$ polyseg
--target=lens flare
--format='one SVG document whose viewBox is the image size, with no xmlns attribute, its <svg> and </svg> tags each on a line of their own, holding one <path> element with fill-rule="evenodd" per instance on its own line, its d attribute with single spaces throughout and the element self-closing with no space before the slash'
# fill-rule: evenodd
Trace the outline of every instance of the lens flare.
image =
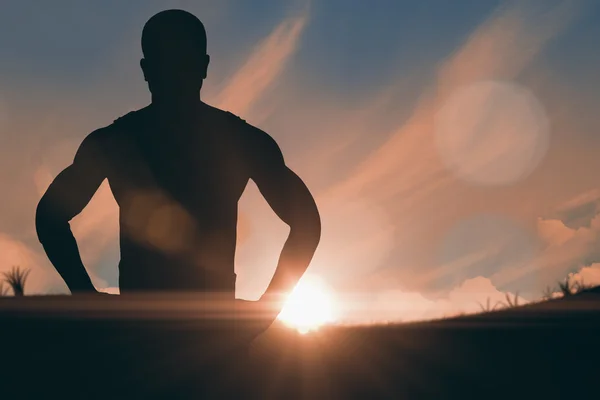
<svg viewBox="0 0 600 400">
<path fill-rule="evenodd" d="M 330 290 L 319 278 L 312 276 L 308 276 L 302 278 L 289 296 L 281 312 L 277 318 L 288 326 L 297 329 L 300 333 L 304 334 L 310 331 L 316 330 L 323 325 L 334 321 L 334 304 L 333 297 Z"/>
</svg>

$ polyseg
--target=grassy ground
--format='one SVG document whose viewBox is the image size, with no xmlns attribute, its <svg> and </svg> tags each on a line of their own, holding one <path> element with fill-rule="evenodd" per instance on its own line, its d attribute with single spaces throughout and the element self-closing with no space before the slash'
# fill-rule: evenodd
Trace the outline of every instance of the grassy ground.
<svg viewBox="0 0 600 400">
<path fill-rule="evenodd" d="M 148 398 L 173 399 L 177 398 L 342 399 L 396 399 L 495 398 L 528 399 L 569 398 L 582 394 L 596 398 L 600 373 L 600 352 L 597 348 L 600 330 L 600 289 L 591 289 L 566 298 L 443 320 L 384 326 L 330 327 L 309 335 L 300 335 L 277 324 L 247 347 L 241 346 L 245 333 L 252 330 L 251 321 L 236 325 L 210 314 L 191 299 L 151 299 L 125 300 L 121 298 L 86 299 L 66 296 L 7 298 L 0 299 L 0 398 L 14 399 L 33 398 L 87 399 Z"/>
</svg>

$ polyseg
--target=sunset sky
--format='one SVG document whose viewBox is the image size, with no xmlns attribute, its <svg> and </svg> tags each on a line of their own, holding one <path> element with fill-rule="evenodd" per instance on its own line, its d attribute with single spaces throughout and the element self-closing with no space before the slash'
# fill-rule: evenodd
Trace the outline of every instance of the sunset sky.
<svg viewBox="0 0 600 400">
<path fill-rule="evenodd" d="M 150 97 L 139 66 L 141 28 L 150 16 L 166 8 L 181 8 L 196 14 L 206 26 L 211 64 L 201 97 L 206 103 L 231 111 L 275 137 L 287 161 L 313 191 L 323 219 L 323 237 L 308 273 L 321 277 L 341 300 L 348 320 L 416 319 L 478 309 L 477 302 L 496 301 L 518 291 L 527 301 L 540 298 L 544 289 L 573 272 L 589 283 L 600 283 L 600 58 L 600 2 L 567 0 L 513 1 L 382 0 L 366 1 L 326 0 L 105 1 L 101 2 L 4 0 L 0 18 L 0 193 L 0 272 L 16 264 L 32 269 L 26 289 L 28 293 L 60 293 L 68 290 L 46 258 L 34 232 L 34 212 L 38 200 L 56 174 L 70 163 L 84 136 L 128 112 L 147 105 Z M 238 298 L 256 299 L 267 286 L 288 231 L 250 183 L 240 202 L 239 240 L 236 265 Z M 86 265 L 98 289 L 117 287 L 118 253 L 117 206 L 105 182 L 86 210 L 71 223 Z"/>
</svg>

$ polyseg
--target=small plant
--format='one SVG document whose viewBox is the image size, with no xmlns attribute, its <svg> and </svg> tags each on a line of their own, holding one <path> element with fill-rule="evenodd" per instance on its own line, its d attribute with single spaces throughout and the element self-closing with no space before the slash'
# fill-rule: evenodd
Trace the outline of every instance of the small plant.
<svg viewBox="0 0 600 400">
<path fill-rule="evenodd" d="M 499 305 L 503 305 L 502 304 L 501 302 L 497 302 L 494 306 L 491 306 L 491 300 L 488 296 L 487 301 L 485 306 L 479 302 L 478 303 L 482 310 L 482 311 L 487 312 L 488 312 L 495 310 Z"/>
<path fill-rule="evenodd" d="M 555 289 L 550 287 L 551 286 L 547 286 L 543 293 L 543 300 L 549 300 L 553 298 L 554 298 Z"/>
<path fill-rule="evenodd" d="M 571 295 L 575 294 L 576 289 L 571 281 L 570 277 L 567 277 L 564 282 L 560 282 L 558 283 L 559 289 L 563 297 L 571 296 Z"/>
<path fill-rule="evenodd" d="M 23 270 L 18 266 L 13 266 L 9 272 L 3 272 L 4 278 L 5 276 L 5 281 L 9 284 L 12 289 L 15 296 L 24 296 L 24 290 L 25 282 L 30 272 L 30 269 Z"/>
<path fill-rule="evenodd" d="M 507 292 L 505 296 L 506 298 L 506 302 L 504 305 L 509 308 L 518 307 L 519 305 L 518 300 L 519 296 L 518 295 L 518 291 L 517 291 L 512 299 L 508 293 Z"/>
</svg>

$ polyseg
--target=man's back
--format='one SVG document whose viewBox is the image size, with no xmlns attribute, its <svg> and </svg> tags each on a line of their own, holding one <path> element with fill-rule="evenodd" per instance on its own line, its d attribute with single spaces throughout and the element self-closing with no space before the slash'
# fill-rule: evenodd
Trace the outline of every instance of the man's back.
<svg viewBox="0 0 600 400">
<path fill-rule="evenodd" d="M 269 146 L 275 145 L 267 134 L 247 124 L 236 116 L 201 103 L 196 112 L 187 116 L 162 114 L 151 106 L 125 115 L 106 128 L 96 131 L 86 138 L 81 150 L 83 157 L 92 158 L 88 164 L 93 168 L 103 170 L 120 209 L 120 238 L 121 254 L 119 283 L 121 292 L 136 290 L 202 290 L 234 292 L 235 284 L 234 263 L 238 201 L 259 163 L 267 161 L 270 155 Z"/>
</svg>

